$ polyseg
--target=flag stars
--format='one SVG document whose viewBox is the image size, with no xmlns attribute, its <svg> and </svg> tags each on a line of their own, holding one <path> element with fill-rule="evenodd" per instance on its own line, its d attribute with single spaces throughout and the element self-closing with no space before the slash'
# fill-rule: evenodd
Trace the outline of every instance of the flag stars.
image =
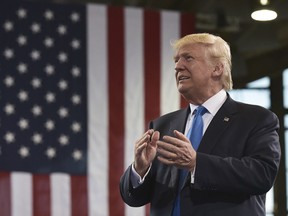
<svg viewBox="0 0 288 216">
<path fill-rule="evenodd" d="M 8 20 L 6 21 L 5 22 L 3 26 L 6 32 L 9 32 L 13 30 L 14 28 L 14 23 Z"/>
<path fill-rule="evenodd" d="M 71 42 L 71 47 L 75 50 L 80 48 L 81 46 L 80 41 L 76 39 L 73 39 Z"/>
<path fill-rule="evenodd" d="M 71 98 L 72 103 L 75 105 L 77 105 L 81 103 L 81 99 L 80 95 L 74 94 Z"/>
<path fill-rule="evenodd" d="M 34 77 L 31 82 L 31 86 L 32 85 L 34 89 L 40 88 L 42 86 L 41 79 L 37 78 L 38 77 Z"/>
<path fill-rule="evenodd" d="M 19 8 L 16 13 L 19 18 L 19 19 L 23 19 L 27 17 L 27 10 L 26 10 L 23 8 Z"/>
<path fill-rule="evenodd" d="M 63 52 L 60 52 L 58 55 L 58 60 L 62 63 L 64 63 L 68 61 L 68 57 L 67 53 Z"/>
<path fill-rule="evenodd" d="M 79 67 L 74 66 L 71 70 L 71 73 L 73 77 L 79 77 L 81 75 L 81 71 Z"/>
<path fill-rule="evenodd" d="M 29 97 L 28 94 L 28 92 L 23 90 L 20 90 L 19 94 L 18 92 L 18 97 L 21 102 L 27 101 Z"/>
<path fill-rule="evenodd" d="M 71 21 L 75 23 L 79 21 L 80 20 L 80 16 L 79 13 L 75 12 L 74 12 L 70 15 L 70 19 L 73 20 Z"/>
<path fill-rule="evenodd" d="M 15 134 L 11 132 L 7 131 L 9 132 L 6 132 L 5 136 L 4 134 L 4 139 L 6 142 L 6 143 L 10 144 L 14 142 L 15 142 Z"/>
<path fill-rule="evenodd" d="M 81 151 L 77 149 L 76 149 L 72 152 L 72 156 L 76 162 L 77 161 L 78 161 L 82 159 L 83 155 Z"/>
<path fill-rule="evenodd" d="M 61 146 L 65 146 L 69 144 L 69 137 L 66 135 L 62 134 L 58 139 L 58 143 L 59 142 Z"/>
<path fill-rule="evenodd" d="M 28 129 L 29 127 L 29 121 L 27 119 L 21 118 L 18 123 L 19 128 L 22 130 Z"/>
<path fill-rule="evenodd" d="M 31 59 L 35 61 L 40 59 L 41 57 L 40 51 L 37 50 L 33 50 L 30 55 L 31 58 L 33 58 Z"/>
<path fill-rule="evenodd" d="M 51 130 L 55 129 L 55 125 L 54 121 L 53 121 L 49 119 L 45 122 L 44 127 L 49 131 L 53 131 Z"/>
<path fill-rule="evenodd" d="M 40 33 L 41 29 L 41 25 L 38 23 L 33 23 L 31 26 L 31 30 L 34 34 L 39 33 Z"/>
<path fill-rule="evenodd" d="M 79 133 L 81 130 L 81 124 L 78 122 L 73 122 L 71 126 L 72 131 L 75 133 Z"/>
<path fill-rule="evenodd" d="M 45 98 L 48 104 L 49 103 L 55 102 L 55 94 L 51 92 L 48 92 L 45 96 Z"/>
<path fill-rule="evenodd" d="M 43 141 L 42 135 L 39 133 L 34 133 L 32 137 L 31 138 L 32 142 L 36 145 L 38 145 L 42 143 Z"/>
<path fill-rule="evenodd" d="M 59 81 L 58 84 L 59 89 L 62 90 L 62 91 L 67 89 L 68 88 L 68 84 L 67 81 L 62 79 L 62 80 Z"/>
<path fill-rule="evenodd" d="M 14 114 L 15 112 L 15 106 L 12 104 L 9 103 L 5 105 L 4 108 L 4 112 L 8 115 Z"/>
<path fill-rule="evenodd" d="M 42 115 L 42 108 L 38 105 L 34 105 L 31 110 L 32 114 L 36 117 Z"/>
<path fill-rule="evenodd" d="M 19 63 L 17 66 L 17 69 L 20 74 L 22 74 L 26 73 L 28 69 L 27 64 L 23 63 Z"/>
<path fill-rule="evenodd" d="M 17 43 L 20 45 L 18 46 L 23 46 L 27 44 L 27 37 L 23 35 L 19 35 L 17 38 Z"/>
<path fill-rule="evenodd" d="M 50 48 L 54 46 L 54 42 L 53 38 L 49 37 L 46 37 L 44 40 L 44 44 L 46 48 Z"/>
<path fill-rule="evenodd" d="M 64 118 L 68 117 L 68 113 L 69 115 L 68 110 L 68 109 L 64 107 L 60 107 L 58 111 L 58 116 L 59 114 L 60 118 Z"/>
<path fill-rule="evenodd" d="M 55 158 L 56 156 L 56 149 L 51 147 L 48 147 L 45 153 L 48 158 L 51 159 Z"/>
<path fill-rule="evenodd" d="M 65 35 L 67 32 L 67 27 L 64 25 L 59 25 L 57 29 L 57 32 L 61 35 Z"/>
<path fill-rule="evenodd" d="M 48 21 L 50 21 L 54 19 L 54 13 L 50 10 L 46 10 L 44 13 L 44 18 Z"/>
<path fill-rule="evenodd" d="M 14 57 L 14 53 L 13 49 L 7 48 L 5 49 L 3 54 L 6 59 L 8 60 L 13 58 Z"/>
<path fill-rule="evenodd" d="M 50 64 L 49 64 L 45 66 L 44 70 L 49 77 L 51 75 L 54 74 L 55 70 L 54 66 Z"/>
<path fill-rule="evenodd" d="M 28 157 L 30 155 L 29 148 L 24 146 L 21 146 L 21 147 L 18 152 L 21 157 L 24 158 Z"/>
<path fill-rule="evenodd" d="M 13 77 L 11 76 L 6 76 L 4 80 L 4 85 L 5 83 L 6 87 L 12 87 L 15 83 L 15 81 Z"/>
</svg>

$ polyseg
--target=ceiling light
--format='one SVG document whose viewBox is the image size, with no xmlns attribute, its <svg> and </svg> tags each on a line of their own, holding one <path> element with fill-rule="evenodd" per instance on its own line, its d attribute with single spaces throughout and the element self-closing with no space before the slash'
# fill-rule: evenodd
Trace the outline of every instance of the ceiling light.
<svg viewBox="0 0 288 216">
<path fill-rule="evenodd" d="M 253 11 L 251 15 L 252 19 L 253 19 L 257 21 L 268 21 L 273 20 L 277 18 L 277 13 L 273 10 L 272 9 L 269 5 L 270 1 L 268 0 L 260 0 L 258 6 L 254 7 L 256 8 L 254 12 Z"/>
</svg>

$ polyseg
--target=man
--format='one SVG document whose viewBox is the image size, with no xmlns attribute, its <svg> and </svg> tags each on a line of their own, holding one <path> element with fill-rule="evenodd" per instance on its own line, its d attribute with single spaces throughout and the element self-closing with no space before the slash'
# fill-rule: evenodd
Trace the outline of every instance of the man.
<svg viewBox="0 0 288 216">
<path fill-rule="evenodd" d="M 280 147 L 278 134 L 279 124 L 278 119 L 274 113 L 261 107 L 237 102 L 232 99 L 226 91 L 232 89 L 231 68 L 231 57 L 229 45 L 220 37 L 205 33 L 186 35 L 172 45 L 175 51 L 175 74 L 178 90 L 189 103 L 187 108 L 170 113 L 150 122 L 149 128 L 135 144 L 134 157 L 134 163 L 125 171 L 120 181 L 120 191 L 125 204 L 136 207 L 151 203 L 150 215 L 155 216 L 184 215 L 199 216 L 265 216 L 265 199 L 266 193 L 272 187 L 276 177 L 280 160 Z M 200 117 L 202 126 L 201 131 L 203 135 L 199 148 L 193 146 L 197 141 L 189 141 L 188 132 L 197 126 L 191 126 L 193 119 L 199 118 L 193 112 L 201 107 L 203 111 Z M 184 173 L 184 180 L 180 180 L 180 176 Z"/>
</svg>

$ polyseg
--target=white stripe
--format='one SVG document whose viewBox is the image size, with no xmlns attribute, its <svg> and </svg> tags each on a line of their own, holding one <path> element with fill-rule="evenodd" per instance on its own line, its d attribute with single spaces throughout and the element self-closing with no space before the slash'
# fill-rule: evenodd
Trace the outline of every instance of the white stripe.
<svg viewBox="0 0 288 216">
<path fill-rule="evenodd" d="M 52 216 L 71 216 L 71 189 L 70 184 L 71 186 L 71 180 L 69 175 L 67 174 L 54 173 L 50 175 L 51 193 L 51 212 Z"/>
<path fill-rule="evenodd" d="M 88 144 L 89 142 L 88 169 L 89 177 L 88 181 L 89 203 L 89 216 L 105 216 L 109 215 L 108 200 L 108 121 L 108 89 L 107 85 L 108 81 L 107 75 L 108 73 L 107 68 L 107 10 L 106 6 L 96 5 L 89 4 L 88 8 L 88 82 Z"/>
<path fill-rule="evenodd" d="M 14 216 L 32 216 L 32 209 L 33 203 L 32 205 L 33 200 L 32 195 L 33 188 L 32 187 L 32 178 L 31 174 L 18 172 L 12 172 L 11 177 L 11 207 L 12 207 L 11 211 L 11 215 Z"/>
<path fill-rule="evenodd" d="M 175 76 L 173 56 L 173 51 L 171 47 L 171 41 L 179 38 L 180 33 L 180 13 L 176 12 L 172 12 L 162 11 L 161 14 L 161 73 L 161 83 L 160 96 L 161 100 L 160 109 L 161 114 L 163 114 L 179 109 L 180 105 L 180 96 L 177 89 L 176 85 Z"/>
<path fill-rule="evenodd" d="M 126 66 L 125 71 L 125 155 L 124 164 L 125 168 L 131 164 L 134 158 L 134 144 L 137 139 L 143 134 L 144 130 L 144 87 L 143 52 L 143 10 L 137 9 L 126 8 L 125 11 L 125 66 Z M 125 212 L 126 210 L 126 216 L 138 216 L 145 215 L 145 207 L 136 208 L 132 208 L 126 205 Z"/>
</svg>

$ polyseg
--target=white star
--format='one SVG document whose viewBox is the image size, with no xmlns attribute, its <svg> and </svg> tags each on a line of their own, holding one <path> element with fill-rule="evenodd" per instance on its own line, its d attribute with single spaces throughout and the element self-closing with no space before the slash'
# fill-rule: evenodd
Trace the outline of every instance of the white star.
<svg viewBox="0 0 288 216">
<path fill-rule="evenodd" d="M 20 91 L 18 94 L 18 97 L 21 102 L 29 100 L 28 99 L 28 95 L 27 91 L 21 90 Z"/>
<path fill-rule="evenodd" d="M 8 32 L 13 30 L 14 28 L 14 23 L 8 20 L 6 22 L 5 20 L 4 27 L 5 31 Z"/>
<path fill-rule="evenodd" d="M 54 121 L 53 121 L 49 119 L 45 122 L 45 128 L 49 131 L 53 130 L 55 128 L 55 124 Z"/>
<path fill-rule="evenodd" d="M 17 67 L 17 71 L 18 70 L 20 74 L 23 74 L 27 72 L 27 64 L 23 63 L 19 63 Z"/>
<path fill-rule="evenodd" d="M 64 146 L 69 144 L 69 137 L 67 135 L 63 135 L 63 134 L 58 138 L 58 143 L 59 141 L 60 145 Z"/>
<path fill-rule="evenodd" d="M 9 104 L 6 104 L 4 108 L 4 112 L 8 115 L 14 114 L 15 112 L 15 108 L 13 104 L 7 103 Z"/>
<path fill-rule="evenodd" d="M 60 109 L 58 111 L 58 115 L 62 118 L 63 118 L 67 117 L 69 113 L 68 114 L 68 109 L 64 107 L 60 107 Z"/>
<path fill-rule="evenodd" d="M 71 68 L 71 72 L 73 76 L 74 77 L 79 77 L 81 75 L 81 71 L 79 67 L 73 66 L 72 70 Z"/>
<path fill-rule="evenodd" d="M 54 13 L 50 10 L 46 10 L 44 13 L 44 15 L 45 19 L 51 21 L 49 20 L 53 20 L 54 16 Z"/>
<path fill-rule="evenodd" d="M 43 139 L 42 141 L 42 135 L 39 133 L 34 133 L 32 137 L 31 136 L 32 143 L 33 141 L 35 145 L 37 145 L 41 143 L 42 143 Z"/>
<path fill-rule="evenodd" d="M 63 63 L 66 62 L 67 62 L 68 58 L 68 55 L 66 53 L 62 52 L 58 54 L 58 60 Z"/>
<path fill-rule="evenodd" d="M 56 155 L 56 149 L 51 147 L 48 147 L 46 151 L 46 154 L 49 159 L 51 159 L 55 157 Z"/>
<path fill-rule="evenodd" d="M 70 19 L 74 22 L 78 22 L 80 20 L 80 16 L 79 13 L 74 12 L 70 15 Z"/>
<path fill-rule="evenodd" d="M 41 25 L 38 23 L 34 23 L 31 25 L 31 29 L 33 33 L 39 33 L 41 30 Z"/>
<path fill-rule="evenodd" d="M 81 99 L 80 95 L 75 94 L 73 95 L 72 96 L 71 100 L 74 105 L 80 104 L 81 103 Z"/>
<path fill-rule="evenodd" d="M 44 40 L 44 45 L 48 48 L 50 48 L 54 46 L 54 40 L 50 37 L 46 37 Z"/>
<path fill-rule="evenodd" d="M 58 83 L 58 88 L 59 86 L 60 90 L 66 90 L 68 88 L 68 84 L 67 81 L 63 80 L 60 80 Z"/>
<path fill-rule="evenodd" d="M 47 66 L 46 64 L 44 71 L 45 71 L 47 75 L 51 75 L 54 74 L 55 70 L 54 66 L 50 64 L 48 64 Z"/>
<path fill-rule="evenodd" d="M 4 140 L 5 138 L 6 142 L 10 144 L 11 143 L 15 141 L 15 134 L 11 132 L 6 132 L 5 136 L 4 134 Z"/>
<path fill-rule="evenodd" d="M 41 80 L 38 78 L 34 77 L 31 82 L 31 84 L 33 87 L 34 88 L 40 88 L 42 84 L 41 85 Z"/>
<path fill-rule="evenodd" d="M 31 110 L 31 112 L 32 112 L 34 116 L 40 116 L 42 113 L 42 108 L 38 105 L 34 105 Z"/>
<path fill-rule="evenodd" d="M 81 131 L 81 124 L 78 122 L 73 122 L 73 124 L 71 126 L 72 131 L 75 133 L 77 133 Z"/>
<path fill-rule="evenodd" d="M 31 59 L 35 61 L 40 59 L 41 58 L 41 54 L 40 51 L 36 50 L 33 50 L 30 55 L 31 58 L 33 58 Z"/>
<path fill-rule="evenodd" d="M 57 30 L 60 35 L 63 35 L 67 33 L 67 27 L 63 25 L 59 25 L 57 29 Z"/>
<path fill-rule="evenodd" d="M 21 8 L 19 9 L 18 9 L 16 13 L 17 13 L 17 16 L 21 19 L 28 17 L 27 16 L 27 11 L 25 9 Z"/>
<path fill-rule="evenodd" d="M 9 76 L 6 76 L 4 80 L 5 85 L 8 87 L 9 87 L 13 86 L 15 82 L 13 77 Z"/>
<path fill-rule="evenodd" d="M 19 46 L 22 46 L 27 44 L 27 37 L 23 35 L 19 35 L 17 39 L 17 44 L 18 42 Z"/>
<path fill-rule="evenodd" d="M 4 50 L 4 55 L 6 59 L 12 59 L 14 57 L 14 53 L 13 49 L 7 48 Z"/>
<path fill-rule="evenodd" d="M 19 126 L 21 130 L 28 129 L 29 127 L 29 121 L 27 119 L 21 118 L 18 123 L 18 127 Z"/>
<path fill-rule="evenodd" d="M 48 92 L 45 96 L 45 98 L 47 102 L 47 103 L 51 103 L 55 101 L 55 94 L 51 92 Z"/>
<path fill-rule="evenodd" d="M 75 149 L 72 153 L 72 158 L 73 156 L 74 160 L 78 161 L 82 159 L 83 156 L 81 151 L 77 149 Z"/>
<path fill-rule="evenodd" d="M 79 40 L 75 39 L 74 38 L 71 42 L 71 45 L 73 49 L 79 49 L 81 47 L 80 42 Z"/>
<path fill-rule="evenodd" d="M 18 152 L 22 158 L 24 158 L 28 157 L 30 153 L 29 152 L 29 148 L 24 146 L 21 146 L 21 147 Z"/>
</svg>

